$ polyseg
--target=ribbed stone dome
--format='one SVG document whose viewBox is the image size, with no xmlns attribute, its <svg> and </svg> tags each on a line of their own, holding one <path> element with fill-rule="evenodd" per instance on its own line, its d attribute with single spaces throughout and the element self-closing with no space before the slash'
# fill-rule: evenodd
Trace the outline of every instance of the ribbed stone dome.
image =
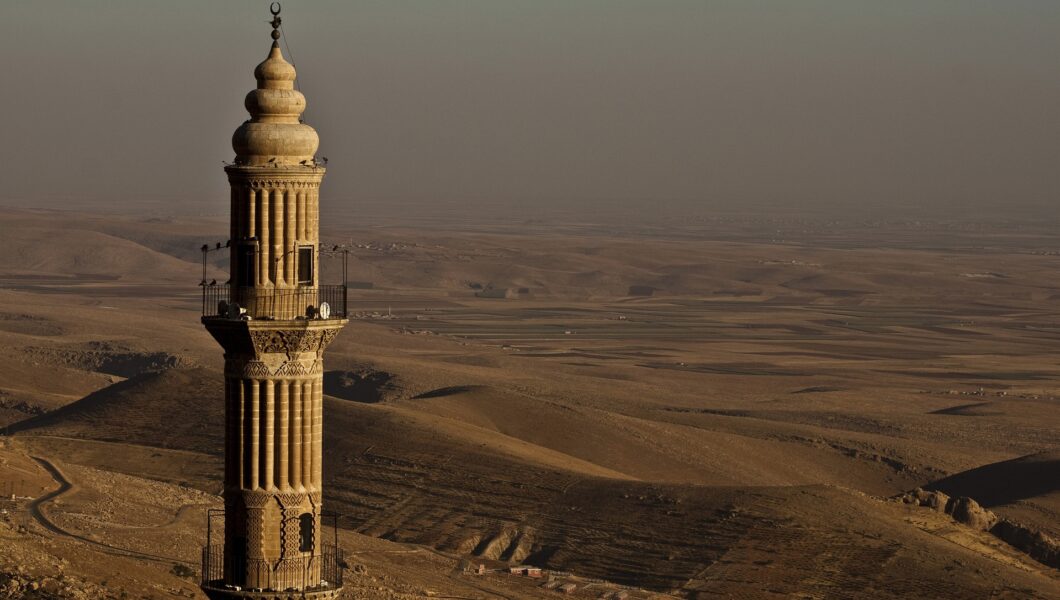
<svg viewBox="0 0 1060 600">
<path fill-rule="evenodd" d="M 304 160 L 311 163 L 319 145 L 319 137 L 313 128 L 299 121 L 307 102 L 304 95 L 293 88 L 296 75 L 294 67 L 284 59 L 278 43 L 273 42 L 269 55 L 254 71 L 257 82 L 257 89 L 251 91 L 245 98 L 245 106 L 252 117 L 236 130 L 231 141 L 236 154 L 236 164 L 254 166 L 303 164 Z"/>
</svg>

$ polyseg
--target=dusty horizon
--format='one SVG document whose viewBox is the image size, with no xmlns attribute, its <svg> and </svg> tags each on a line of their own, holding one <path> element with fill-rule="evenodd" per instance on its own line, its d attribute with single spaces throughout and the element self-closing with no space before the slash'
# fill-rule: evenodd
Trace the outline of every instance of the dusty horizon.
<svg viewBox="0 0 1060 600">
<path fill-rule="evenodd" d="M 1053 162 L 1060 153 L 1060 45 L 1052 34 L 1060 23 L 1060 4 L 1031 1 L 996 3 L 894 2 L 652 2 L 575 2 L 356 3 L 284 2 L 284 29 L 308 104 L 306 119 L 323 134 L 321 154 L 332 160 L 327 195 L 348 210 L 360 206 L 390 216 L 426 211 L 511 214 L 558 211 L 697 214 L 745 209 L 893 217 L 1004 215 L 1049 216 L 1060 186 Z M 14 116 L 0 158 L 4 205 L 142 210 L 220 215 L 228 197 L 220 162 L 232 159 L 228 132 L 244 118 L 242 99 L 253 79 L 248 67 L 264 58 L 269 41 L 261 30 L 268 4 L 252 2 L 213 4 L 199 1 L 174 4 L 15 2 L 0 8 L 0 49 L 13 58 L 0 109 Z"/>
</svg>

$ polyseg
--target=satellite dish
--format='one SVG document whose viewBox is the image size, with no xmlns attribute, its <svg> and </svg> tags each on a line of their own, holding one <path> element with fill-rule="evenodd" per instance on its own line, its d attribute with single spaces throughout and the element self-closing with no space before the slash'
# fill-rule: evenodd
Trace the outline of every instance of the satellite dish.
<svg viewBox="0 0 1060 600">
<path fill-rule="evenodd" d="M 321 302 L 318 308 L 318 313 L 321 319 L 328 319 L 330 316 L 330 305 L 326 302 Z"/>
<path fill-rule="evenodd" d="M 233 302 L 227 305 L 226 317 L 230 319 L 239 319 L 243 313 L 243 309 L 240 308 L 238 304 Z"/>
</svg>

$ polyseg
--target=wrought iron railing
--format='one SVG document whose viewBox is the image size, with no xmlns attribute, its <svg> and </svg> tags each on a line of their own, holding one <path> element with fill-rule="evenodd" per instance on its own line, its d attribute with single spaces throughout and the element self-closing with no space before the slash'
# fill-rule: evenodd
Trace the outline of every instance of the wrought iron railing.
<svg viewBox="0 0 1060 600">
<path fill-rule="evenodd" d="M 321 303 L 327 303 L 330 310 L 326 318 L 345 318 L 347 314 L 347 289 L 345 285 L 327 285 L 315 287 L 274 288 L 236 287 L 225 285 L 202 285 L 202 316 L 217 316 L 238 318 L 242 316 L 253 319 L 291 319 L 299 317 L 316 318 L 326 317 L 320 311 Z"/>
<path fill-rule="evenodd" d="M 202 585 L 217 588 L 236 586 L 246 589 L 258 589 L 271 591 L 302 590 L 311 590 L 342 587 L 344 564 L 342 549 L 330 544 L 322 544 L 319 554 L 274 560 L 243 559 L 234 561 L 226 569 L 223 543 L 202 547 Z"/>
<path fill-rule="evenodd" d="M 217 585 L 224 585 L 224 548 L 223 544 L 204 546 L 202 549 L 202 560 L 201 583 L 206 584 L 212 582 Z"/>
</svg>

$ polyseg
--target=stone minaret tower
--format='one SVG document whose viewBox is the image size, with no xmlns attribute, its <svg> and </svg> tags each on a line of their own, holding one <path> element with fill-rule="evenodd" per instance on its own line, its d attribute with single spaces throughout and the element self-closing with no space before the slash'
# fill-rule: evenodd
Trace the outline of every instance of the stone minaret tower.
<svg viewBox="0 0 1060 600">
<path fill-rule="evenodd" d="M 257 87 L 246 96 L 245 105 L 251 116 L 233 135 L 235 162 L 225 168 L 231 187 L 231 277 L 228 285 L 220 288 L 204 304 L 203 324 L 225 350 L 224 544 L 204 548 L 203 589 L 209 598 L 250 598 L 335 597 L 341 584 L 341 556 L 322 534 L 322 354 L 345 323 L 345 288 L 318 284 L 318 190 L 326 170 L 314 158 L 319 142 L 316 131 L 301 121 L 306 99 L 294 86 L 296 71 L 281 54 L 278 9 L 274 9 L 272 44 L 267 59 L 254 69 Z"/>
</svg>

